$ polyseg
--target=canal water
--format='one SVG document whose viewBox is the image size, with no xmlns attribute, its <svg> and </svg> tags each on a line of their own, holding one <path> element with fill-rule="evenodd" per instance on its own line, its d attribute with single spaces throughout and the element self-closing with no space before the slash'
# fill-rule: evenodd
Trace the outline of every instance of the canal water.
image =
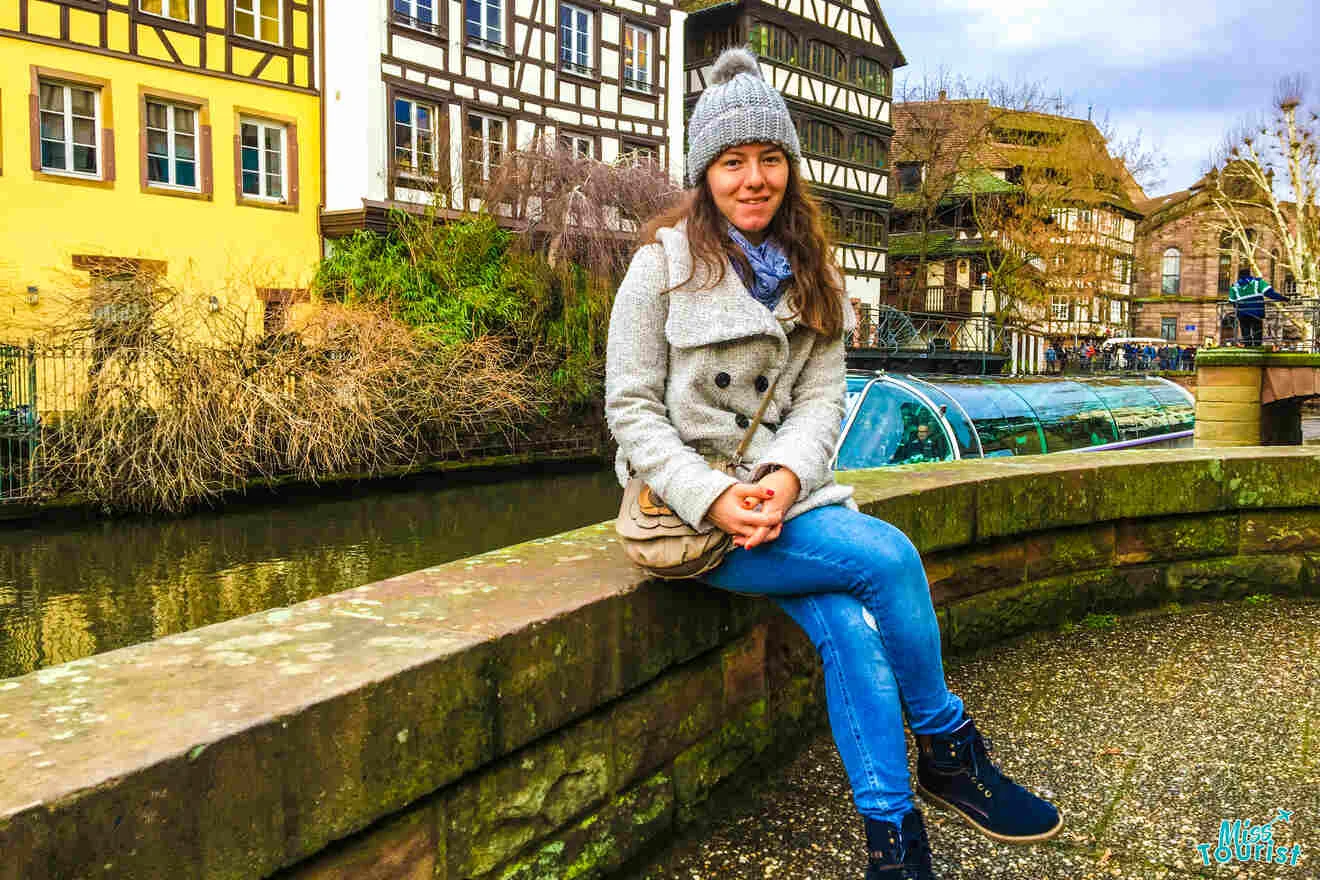
<svg viewBox="0 0 1320 880">
<path fill-rule="evenodd" d="M 437 564 L 615 517 L 621 493 L 612 472 L 596 470 L 490 484 L 377 491 L 358 497 L 238 508 L 168 520 L 118 520 L 25 528 L 0 523 L 0 680 L 44 667 L 338 591 Z"/>
</svg>

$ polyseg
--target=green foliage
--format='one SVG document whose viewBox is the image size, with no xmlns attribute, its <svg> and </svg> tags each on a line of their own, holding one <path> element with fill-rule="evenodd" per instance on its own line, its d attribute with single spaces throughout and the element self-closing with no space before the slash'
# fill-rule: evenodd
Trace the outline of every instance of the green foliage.
<svg viewBox="0 0 1320 880">
<path fill-rule="evenodd" d="M 1111 629 L 1117 626 L 1118 619 L 1117 615 L 1111 614 L 1103 614 L 1089 613 L 1081 622 L 1081 626 L 1089 629 L 1096 630 Z"/>
<path fill-rule="evenodd" d="M 1268 604 L 1273 600 L 1273 597 L 1267 594 L 1253 594 L 1245 597 L 1244 602 L 1249 605 L 1256 606 Z"/>
<path fill-rule="evenodd" d="M 605 338 L 612 298 L 611 284 L 571 264 L 553 269 L 542 254 L 532 252 L 486 213 L 446 223 L 430 215 L 416 216 L 397 211 L 391 216 L 396 229 L 388 235 L 363 230 L 343 239 L 319 266 L 315 285 L 323 295 L 348 305 L 381 305 L 423 337 L 442 345 L 459 345 L 491 334 L 510 340 L 521 355 L 533 363 L 553 398 L 571 405 L 582 405 L 601 395 Z"/>
</svg>

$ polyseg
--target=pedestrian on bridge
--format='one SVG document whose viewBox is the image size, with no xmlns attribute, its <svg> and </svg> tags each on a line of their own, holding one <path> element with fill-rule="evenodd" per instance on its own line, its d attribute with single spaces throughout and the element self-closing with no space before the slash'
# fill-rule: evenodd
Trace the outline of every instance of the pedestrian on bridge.
<svg viewBox="0 0 1320 880">
<path fill-rule="evenodd" d="M 904 716 L 918 743 L 918 791 L 927 801 L 953 812 L 1000 843 L 1028 843 L 1052 838 L 1063 825 L 1058 809 L 1002 774 L 989 757 L 990 745 L 945 682 L 938 626 L 920 554 L 901 530 L 858 511 L 850 488 L 836 484 L 830 464 L 843 417 L 845 378 L 843 334 L 855 323 L 821 212 L 800 175 L 800 140 L 782 96 L 762 78 L 756 58 L 744 49 L 722 53 L 688 123 L 687 194 L 678 206 L 649 223 L 616 298 L 609 328 L 605 413 L 619 448 L 616 470 L 622 485 L 634 474 L 682 520 L 699 531 L 723 530 L 736 546 L 703 579 L 716 588 L 770 597 L 801 626 L 822 656 L 830 725 L 865 826 L 869 857 L 868 880 L 935 880 L 922 813 L 915 806 L 908 769 Z M 735 476 L 711 463 L 731 458 L 765 395 L 770 399 Z"/>
<path fill-rule="evenodd" d="M 1262 332 L 1266 298 L 1278 301 L 1288 301 L 1287 297 L 1276 292 L 1269 283 L 1262 278 L 1253 276 L 1250 269 L 1244 266 L 1240 269 L 1237 282 L 1229 289 L 1229 300 L 1235 307 L 1240 331 L 1239 336 L 1242 345 L 1249 347 L 1262 345 Z"/>
</svg>

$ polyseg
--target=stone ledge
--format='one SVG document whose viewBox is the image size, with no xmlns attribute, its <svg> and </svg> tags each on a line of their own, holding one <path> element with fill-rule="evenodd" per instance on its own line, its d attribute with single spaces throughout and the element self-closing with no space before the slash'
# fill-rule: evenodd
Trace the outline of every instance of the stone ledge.
<svg viewBox="0 0 1320 880">
<path fill-rule="evenodd" d="M 1292 352 L 1275 352 L 1257 348 L 1212 348 L 1200 350 L 1197 354 L 1196 361 L 1198 368 L 1231 366 L 1238 367 L 1320 367 L 1320 353 Z"/>
<path fill-rule="evenodd" d="M 95 865 L 116 876 L 262 877 L 334 846 L 324 859 L 352 866 L 354 841 L 384 840 L 396 850 L 399 878 L 427 870 L 446 879 L 533 877 L 550 858 L 597 858 L 580 876 L 598 876 L 618 861 L 615 847 L 642 845 L 697 809 L 711 787 L 755 761 L 791 728 L 812 723 L 818 692 L 801 670 L 811 656 L 774 615 L 763 628 L 767 606 L 690 585 L 646 582 L 622 559 L 609 522 L 60 666 L 0 684 L 0 880 L 90 876 Z M 1306 508 L 1320 507 L 1320 453 L 1277 447 L 1062 455 L 918 466 L 846 474 L 863 508 L 908 530 L 927 557 L 952 644 L 966 646 L 1123 601 L 1230 590 L 1314 590 L 1320 524 Z M 462 792 L 493 790 L 518 798 L 523 760 L 544 762 L 559 788 L 540 800 L 531 836 L 502 837 L 498 853 L 474 847 L 486 814 Z M 651 817 L 626 844 L 621 830 L 598 836 L 632 809 Z M 966 577 L 956 554 L 968 554 L 984 577 Z"/>
</svg>

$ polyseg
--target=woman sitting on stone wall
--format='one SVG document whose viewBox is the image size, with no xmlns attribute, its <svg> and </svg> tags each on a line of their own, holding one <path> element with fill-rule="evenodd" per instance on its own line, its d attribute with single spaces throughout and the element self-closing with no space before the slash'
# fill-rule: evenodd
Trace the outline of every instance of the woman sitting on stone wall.
<svg viewBox="0 0 1320 880">
<path fill-rule="evenodd" d="M 937 623 L 921 558 L 903 532 L 857 510 L 849 488 L 836 484 L 829 465 L 844 413 L 844 332 L 853 321 L 817 205 L 800 179 L 800 142 L 782 96 L 762 79 L 755 57 L 742 49 L 722 54 L 689 122 L 688 182 L 692 188 L 678 208 L 650 222 L 615 301 L 608 341 L 606 414 L 619 448 L 620 481 L 635 473 L 686 523 L 702 531 L 721 529 L 737 546 L 703 579 L 717 588 L 772 597 L 805 631 L 822 655 L 831 728 L 865 824 L 869 853 L 868 880 L 934 879 L 926 832 L 910 789 L 903 714 L 919 745 L 918 790 L 928 801 L 950 809 L 996 841 L 1020 843 L 1048 840 L 1063 826 L 1057 809 L 1004 776 L 988 758 L 989 745 L 945 684 Z M 710 466 L 702 455 L 730 457 L 772 382 L 774 394 L 736 478 Z"/>
</svg>

